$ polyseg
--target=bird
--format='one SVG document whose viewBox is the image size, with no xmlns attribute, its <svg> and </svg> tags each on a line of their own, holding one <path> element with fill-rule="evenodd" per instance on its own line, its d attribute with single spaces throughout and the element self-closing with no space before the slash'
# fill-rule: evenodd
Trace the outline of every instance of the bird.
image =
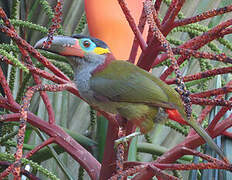
<svg viewBox="0 0 232 180">
<path fill-rule="evenodd" d="M 209 135 L 193 117 L 194 116 L 188 117 L 183 103 L 181 97 L 176 90 L 171 87 L 157 77 L 135 65 L 127 61 L 116 60 L 107 44 L 101 40 L 93 37 L 77 34 L 70 36 L 64 36 L 60 35 L 54 36 L 50 46 L 44 46 L 42 42 L 46 41 L 47 37 L 42 38 L 33 46 L 38 49 L 42 49 L 51 52 L 64 56 L 70 64 L 74 72 L 74 82 L 78 90 L 81 97 L 90 105 L 108 113 L 119 114 L 124 118 L 131 122 L 140 128 L 141 133 L 145 134 L 151 130 L 155 124 L 167 119 L 175 121 L 181 124 L 191 126 L 209 145 L 213 149 L 217 152 L 220 157 L 224 160 L 226 159 L 222 150 L 220 149 Z"/>
</svg>

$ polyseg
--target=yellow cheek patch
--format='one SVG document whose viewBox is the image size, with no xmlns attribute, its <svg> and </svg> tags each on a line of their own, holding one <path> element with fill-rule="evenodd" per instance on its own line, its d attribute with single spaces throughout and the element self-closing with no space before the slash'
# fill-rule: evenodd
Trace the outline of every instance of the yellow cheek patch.
<svg viewBox="0 0 232 180">
<path fill-rule="evenodd" d="M 110 53 L 110 50 L 107 48 L 96 47 L 93 51 L 97 54 L 102 55 L 100 54 L 105 54 Z"/>
</svg>

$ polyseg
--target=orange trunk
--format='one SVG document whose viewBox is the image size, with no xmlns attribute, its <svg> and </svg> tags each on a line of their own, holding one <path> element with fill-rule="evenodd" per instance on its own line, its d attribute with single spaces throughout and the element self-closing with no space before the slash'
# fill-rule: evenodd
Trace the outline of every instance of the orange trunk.
<svg viewBox="0 0 232 180">
<path fill-rule="evenodd" d="M 85 7 L 88 24 L 90 35 L 100 39 L 106 42 L 117 59 L 128 60 L 133 41 L 134 35 L 117 1 L 118 0 L 85 0 Z M 139 19 L 143 6 L 142 1 L 138 0 L 127 0 L 127 5 L 130 10 L 132 15 L 135 19 L 136 23 L 138 24 Z"/>
</svg>

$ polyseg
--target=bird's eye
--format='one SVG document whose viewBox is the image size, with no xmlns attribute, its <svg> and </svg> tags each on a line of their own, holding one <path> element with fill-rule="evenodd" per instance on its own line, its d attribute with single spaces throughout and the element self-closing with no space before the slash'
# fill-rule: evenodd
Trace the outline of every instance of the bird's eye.
<svg viewBox="0 0 232 180">
<path fill-rule="evenodd" d="M 87 40 L 84 40 L 86 41 L 83 41 L 83 46 L 86 48 L 90 47 L 91 43 Z"/>
</svg>

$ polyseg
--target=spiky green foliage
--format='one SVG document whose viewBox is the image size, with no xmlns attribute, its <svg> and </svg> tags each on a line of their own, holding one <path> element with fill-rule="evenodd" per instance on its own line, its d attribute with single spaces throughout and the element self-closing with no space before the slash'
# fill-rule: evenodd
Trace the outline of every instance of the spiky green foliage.
<svg viewBox="0 0 232 180">
<path fill-rule="evenodd" d="M 49 171 L 45 168 L 34 162 L 33 162 L 30 160 L 24 158 L 23 157 L 21 161 L 24 165 L 28 164 L 34 169 L 37 171 L 38 171 L 44 175 L 48 178 L 52 180 L 58 180 L 60 179 L 55 176 L 57 175 L 55 175 L 51 172 Z M 14 162 L 15 158 L 14 159 L 14 155 L 6 153 L 0 153 L 0 160 L 3 161 Z"/>
<path fill-rule="evenodd" d="M 29 70 L 16 58 L 11 54 L 2 49 L 0 49 L 0 53 L 1 55 L 6 57 L 17 67 L 22 70 L 26 73 L 29 73 Z"/>
</svg>

